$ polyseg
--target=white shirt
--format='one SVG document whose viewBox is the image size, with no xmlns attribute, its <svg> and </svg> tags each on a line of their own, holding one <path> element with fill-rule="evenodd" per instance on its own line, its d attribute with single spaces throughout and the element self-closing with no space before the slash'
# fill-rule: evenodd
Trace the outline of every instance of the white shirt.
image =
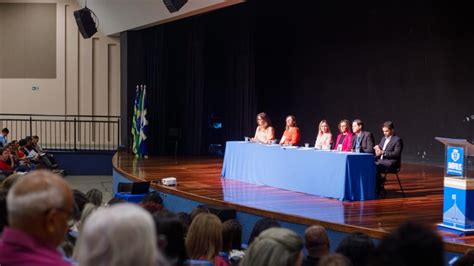
<svg viewBox="0 0 474 266">
<path fill-rule="evenodd" d="M 383 145 L 382 151 L 383 150 L 384 152 L 386 148 L 391 139 L 392 136 L 388 136 L 390 137 L 387 137 Z M 383 159 L 383 155 L 382 154 L 381 159 Z"/>
</svg>

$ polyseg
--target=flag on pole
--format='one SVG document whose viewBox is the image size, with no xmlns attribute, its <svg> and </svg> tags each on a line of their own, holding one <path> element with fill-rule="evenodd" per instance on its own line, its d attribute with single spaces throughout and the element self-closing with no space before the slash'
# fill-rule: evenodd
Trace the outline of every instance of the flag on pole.
<svg viewBox="0 0 474 266">
<path fill-rule="evenodd" d="M 138 154 L 139 152 L 140 157 L 147 157 L 148 154 L 147 149 L 147 143 L 146 143 L 148 132 L 148 121 L 146 117 L 147 113 L 146 98 L 146 85 L 144 85 L 142 90 L 141 101 L 140 123 L 139 148 Z"/>
<path fill-rule="evenodd" d="M 140 88 L 138 84 L 136 87 L 136 91 L 134 103 L 132 121 L 132 127 L 131 131 L 132 135 L 132 151 L 134 154 L 138 155 L 138 148 L 139 128 L 137 122 L 139 106 L 138 107 L 140 96 Z"/>
</svg>

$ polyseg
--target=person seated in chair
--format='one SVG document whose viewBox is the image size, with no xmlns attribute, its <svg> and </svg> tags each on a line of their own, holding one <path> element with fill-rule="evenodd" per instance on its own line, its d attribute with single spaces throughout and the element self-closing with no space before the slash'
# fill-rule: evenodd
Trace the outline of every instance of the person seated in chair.
<svg viewBox="0 0 474 266">
<path fill-rule="evenodd" d="M 366 153 L 370 153 L 374 154 L 374 138 L 372 133 L 367 131 L 363 131 L 363 122 L 359 119 L 355 119 L 352 123 L 352 130 L 354 134 L 353 138 L 352 139 L 352 145 L 351 150 L 355 152 Z"/>
<path fill-rule="evenodd" d="M 385 121 L 382 126 L 383 136 L 379 144 L 374 147 L 376 158 L 377 158 L 376 163 L 377 171 L 376 184 L 377 194 L 381 195 L 380 194 L 384 189 L 384 184 L 385 180 L 383 180 L 382 174 L 388 172 L 394 172 L 399 170 L 401 165 L 401 155 L 403 148 L 403 142 L 401 138 L 395 134 L 394 129 L 394 124 L 390 121 Z"/>
<path fill-rule="evenodd" d="M 253 142 L 270 144 L 271 143 L 275 140 L 275 131 L 272 125 L 271 121 L 269 117 L 266 113 L 263 112 L 258 114 L 256 120 L 258 125 L 256 130 L 255 135 L 251 140 Z"/>
<path fill-rule="evenodd" d="M 341 120 L 338 127 L 339 127 L 340 134 L 337 136 L 336 141 L 333 148 L 335 150 L 343 151 L 347 152 L 351 151 L 351 148 L 353 135 L 350 129 L 349 130 L 350 124 L 350 122 L 346 119 L 342 120 Z"/>
</svg>

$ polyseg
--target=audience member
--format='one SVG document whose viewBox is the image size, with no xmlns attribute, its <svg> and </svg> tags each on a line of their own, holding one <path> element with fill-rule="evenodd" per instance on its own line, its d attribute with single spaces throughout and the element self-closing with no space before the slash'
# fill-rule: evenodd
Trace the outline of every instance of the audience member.
<svg viewBox="0 0 474 266">
<path fill-rule="evenodd" d="M 183 265 L 187 258 L 185 243 L 186 232 L 186 228 L 184 224 L 178 219 L 177 215 L 169 211 L 163 210 L 164 211 L 157 212 L 153 214 L 153 218 L 155 223 L 158 242 L 158 247 L 164 254 L 167 258 L 171 265 Z"/>
<path fill-rule="evenodd" d="M 269 117 L 266 113 L 262 112 L 257 115 L 257 123 L 258 125 L 256 130 L 255 135 L 251 140 L 251 141 L 259 143 L 264 143 L 268 144 L 272 143 L 273 140 L 275 140 L 275 131 L 272 125 L 271 121 Z"/>
<path fill-rule="evenodd" d="M 334 144 L 334 149 L 336 150 L 343 151 L 347 151 L 345 152 L 351 151 L 352 139 L 353 135 L 350 129 L 349 130 L 350 123 L 348 120 L 344 119 L 345 120 L 341 120 L 338 127 L 340 132 Z"/>
<path fill-rule="evenodd" d="M 25 175 L 24 173 L 17 173 L 13 174 L 4 179 L 1 184 L 0 189 L 8 191 L 14 184 L 15 183 L 17 182 L 19 178 Z"/>
<path fill-rule="evenodd" d="M 8 220 L 9 226 L 4 229 L 0 243 L 0 265 L 70 265 L 56 249 L 64 239 L 68 226 L 68 221 L 71 217 L 73 210 L 73 197 L 71 189 L 65 180 L 52 172 L 41 170 L 43 171 L 34 171 L 24 176 L 15 183 L 8 193 L 7 200 Z"/>
<path fill-rule="evenodd" d="M 442 266 L 444 262 L 443 252 L 443 243 L 441 238 L 431 227 L 414 222 L 409 222 L 404 223 L 394 231 L 384 237 L 376 250 L 375 257 L 375 263 L 372 265 L 389 266 L 417 266 L 421 265 Z"/>
<path fill-rule="evenodd" d="M 80 266 L 94 266 L 98 265 L 123 266 L 141 265 L 145 266 L 164 265 L 168 265 L 157 248 L 156 233 L 154 223 L 150 214 L 138 206 L 127 203 L 113 205 L 109 208 L 102 208 L 91 214 L 84 224 L 83 229 L 79 237 L 75 252 L 75 256 Z"/>
<path fill-rule="evenodd" d="M 106 206 L 112 206 L 120 203 L 124 203 L 128 202 L 123 199 L 115 198 L 116 197 L 112 198 L 106 203 Z"/>
<path fill-rule="evenodd" d="M 86 194 L 86 198 L 87 198 L 89 202 L 98 207 L 102 206 L 103 195 L 101 191 L 97 189 L 93 188 L 94 189 L 90 189 Z"/>
<path fill-rule="evenodd" d="M 355 119 L 352 123 L 352 131 L 354 134 L 352 141 L 351 150 L 358 153 L 369 153 L 374 154 L 374 138 L 372 133 L 367 131 L 363 130 L 364 125 L 362 121 L 359 119 Z"/>
<path fill-rule="evenodd" d="M 7 128 L 3 128 L 0 134 L 0 148 L 2 148 L 6 146 L 8 142 L 8 141 L 7 137 L 9 133 L 9 129 Z"/>
<path fill-rule="evenodd" d="M 222 257 L 218 255 L 222 248 L 222 224 L 220 220 L 216 215 L 208 213 L 200 213 L 192 221 L 186 237 L 186 248 L 189 259 L 196 260 L 210 261 L 216 266 L 229 266 L 228 262 Z"/>
<path fill-rule="evenodd" d="M 317 149 L 330 150 L 333 141 L 332 136 L 332 134 L 330 130 L 328 122 L 325 120 L 323 120 L 319 123 L 317 137 L 315 144 L 315 148 Z"/>
<path fill-rule="evenodd" d="M 295 146 L 299 145 L 300 139 L 300 132 L 298 126 L 297 128 L 296 120 L 295 116 L 291 115 L 290 115 L 286 117 L 286 125 L 285 130 L 281 139 L 280 142 L 281 145 L 288 145 Z"/>
<path fill-rule="evenodd" d="M 7 203 L 7 194 L 8 192 L 9 191 L 0 189 L 0 236 L 5 226 L 8 226 L 8 222 Z"/>
<path fill-rule="evenodd" d="M 194 208 L 193 209 L 190 215 L 191 221 L 191 223 L 198 214 L 205 213 L 210 213 L 209 208 L 207 206 L 203 205 L 199 205 Z"/>
<path fill-rule="evenodd" d="M 341 254 L 329 254 L 329 255 L 322 257 L 318 265 L 319 266 L 352 266 L 350 260 L 343 255 Z"/>
<path fill-rule="evenodd" d="M 302 266 L 317 266 L 321 258 L 322 257 L 328 255 L 330 251 L 330 245 L 328 236 L 325 228 L 319 225 L 312 225 L 305 230 L 304 238 L 305 242 L 305 246 L 308 254 L 303 260 Z"/>
<path fill-rule="evenodd" d="M 158 192 L 156 191 L 152 191 L 148 193 L 147 193 L 144 198 L 140 204 L 141 206 L 152 214 L 159 211 L 163 210 L 163 201 Z"/>
<path fill-rule="evenodd" d="M 245 253 L 242 250 L 242 243 L 241 239 L 242 235 L 242 226 L 239 221 L 233 219 L 229 219 L 223 223 L 223 228 L 222 232 L 223 238 L 223 250 L 227 255 L 229 261 L 231 265 L 238 265 Z"/>
<path fill-rule="evenodd" d="M 401 156 L 403 149 L 403 142 L 401 138 L 395 134 L 394 125 L 391 121 L 387 121 L 382 125 L 382 129 L 384 137 L 381 139 L 380 144 L 374 147 L 376 157 L 377 157 L 376 165 L 377 169 L 376 186 L 377 191 L 376 191 L 379 196 L 384 192 L 384 185 L 385 181 L 382 176 L 382 173 L 389 171 L 395 171 L 401 167 Z"/>
<path fill-rule="evenodd" d="M 256 237 L 262 232 L 267 229 L 275 227 L 277 227 L 278 228 L 282 226 L 274 219 L 268 218 L 262 218 L 256 222 L 253 228 L 249 238 L 248 244 L 250 247 L 250 245 L 254 239 Z"/>
<path fill-rule="evenodd" d="M 242 266 L 252 266 L 256 265 L 261 266 L 286 266 L 301 265 L 303 257 L 303 240 L 294 232 L 284 228 L 271 228 L 264 231 L 257 237 L 255 239 L 250 246 L 240 264 Z"/>
<path fill-rule="evenodd" d="M 375 246 L 373 240 L 367 235 L 363 233 L 354 233 L 345 237 L 341 242 L 337 248 L 336 252 L 341 254 L 350 260 L 353 266 L 364 266 L 368 265 L 373 258 L 375 250 Z"/>
<path fill-rule="evenodd" d="M 74 205 L 74 212 L 73 216 L 74 220 L 79 221 L 81 217 L 84 206 L 89 202 L 85 194 L 82 192 L 78 190 L 74 189 L 73 191 Z"/>
<path fill-rule="evenodd" d="M 8 176 L 14 173 L 14 168 L 15 166 L 14 161 L 10 152 L 8 148 L 3 148 L 5 149 L 0 149 L 0 173 L 1 171 L 3 175 Z"/>
<path fill-rule="evenodd" d="M 189 214 L 185 212 L 178 212 L 177 214 L 177 218 L 182 222 L 186 229 L 186 233 L 189 227 L 191 222 L 191 218 L 190 214 Z"/>
</svg>

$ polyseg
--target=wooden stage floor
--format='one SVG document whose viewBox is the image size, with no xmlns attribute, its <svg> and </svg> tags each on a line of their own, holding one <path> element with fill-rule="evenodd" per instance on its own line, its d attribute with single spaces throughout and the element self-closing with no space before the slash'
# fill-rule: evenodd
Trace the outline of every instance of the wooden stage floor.
<svg viewBox="0 0 474 266">
<path fill-rule="evenodd" d="M 442 221 L 443 195 L 443 167 L 421 164 L 412 164 L 404 163 L 400 177 L 407 197 L 403 198 L 395 176 L 389 175 L 386 185 L 387 193 L 386 199 L 354 202 L 345 202 L 271 187 L 250 184 L 230 179 L 221 179 L 222 158 L 196 157 L 155 157 L 139 160 L 125 152 L 118 152 L 113 159 L 113 166 L 116 171 L 133 180 L 145 180 L 153 182 L 153 187 L 157 190 L 209 204 L 225 206 L 246 212 L 302 224 L 320 224 L 329 229 L 348 233 L 355 232 L 363 232 L 375 238 L 380 238 L 406 220 L 415 220 L 425 224 L 434 226 Z M 445 242 L 445 249 L 449 251 L 463 252 L 470 248 L 474 247 L 474 236 L 460 236 L 439 230 Z M 169 176 L 177 177 L 178 187 L 169 187 L 160 185 L 156 181 Z"/>
</svg>

